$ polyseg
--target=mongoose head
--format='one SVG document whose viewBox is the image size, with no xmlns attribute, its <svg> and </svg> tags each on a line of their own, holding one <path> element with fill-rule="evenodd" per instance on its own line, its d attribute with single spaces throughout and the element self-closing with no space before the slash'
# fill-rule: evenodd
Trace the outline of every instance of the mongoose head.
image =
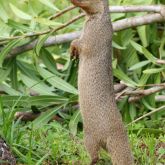
<svg viewBox="0 0 165 165">
<path fill-rule="evenodd" d="M 104 2 L 106 0 L 71 0 L 71 1 L 74 5 L 83 9 L 86 13 L 90 15 L 94 14 L 101 13 L 104 11 L 104 5 L 105 7 Z"/>
</svg>

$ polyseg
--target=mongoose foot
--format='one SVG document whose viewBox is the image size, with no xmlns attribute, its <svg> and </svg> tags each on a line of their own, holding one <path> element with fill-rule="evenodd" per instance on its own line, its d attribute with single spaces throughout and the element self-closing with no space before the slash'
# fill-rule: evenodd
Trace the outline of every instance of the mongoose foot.
<svg viewBox="0 0 165 165">
<path fill-rule="evenodd" d="M 75 41 L 72 41 L 70 48 L 71 59 L 78 59 L 79 55 L 79 44 L 78 40 L 73 40 Z"/>
<path fill-rule="evenodd" d="M 91 165 L 96 165 L 96 163 L 97 163 L 99 159 L 98 158 L 94 158 L 90 164 Z"/>
</svg>

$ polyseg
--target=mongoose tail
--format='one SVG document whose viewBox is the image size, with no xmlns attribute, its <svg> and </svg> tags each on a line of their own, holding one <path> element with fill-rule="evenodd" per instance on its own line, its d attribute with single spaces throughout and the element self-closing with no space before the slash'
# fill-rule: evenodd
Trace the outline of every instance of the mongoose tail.
<svg viewBox="0 0 165 165">
<path fill-rule="evenodd" d="M 81 37 L 77 40 L 72 42 L 71 47 L 71 53 L 72 55 L 80 58 L 79 67 L 78 82 L 79 96 L 80 108 L 83 119 L 84 133 L 84 139 L 86 148 L 90 155 L 92 160 L 91 165 L 97 164 L 98 158 L 98 153 L 101 147 L 107 150 L 111 155 L 113 165 L 133 165 L 133 158 L 130 149 L 126 132 L 123 125 L 121 116 L 118 110 L 116 105 L 114 92 L 113 85 L 112 62 L 112 27 L 111 22 L 108 11 L 109 9 L 108 0 L 70 0 L 73 4 L 83 9 L 86 13 L 86 20 Z"/>
</svg>

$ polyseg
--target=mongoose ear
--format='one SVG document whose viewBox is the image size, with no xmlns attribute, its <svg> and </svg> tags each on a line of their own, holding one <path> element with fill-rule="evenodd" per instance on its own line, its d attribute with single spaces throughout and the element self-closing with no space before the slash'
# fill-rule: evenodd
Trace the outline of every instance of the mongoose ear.
<svg viewBox="0 0 165 165">
<path fill-rule="evenodd" d="M 71 0 L 71 4 L 72 2 L 75 6 L 80 7 L 85 10 L 86 9 L 90 6 L 90 2 L 85 0 L 86 1 L 78 0 Z"/>
<path fill-rule="evenodd" d="M 105 5 L 101 4 L 103 3 L 103 0 L 70 0 L 72 4 L 73 4 L 78 7 L 79 7 L 84 10 L 87 14 L 94 14 L 100 12 L 102 12 L 104 10 L 103 7 Z"/>
</svg>

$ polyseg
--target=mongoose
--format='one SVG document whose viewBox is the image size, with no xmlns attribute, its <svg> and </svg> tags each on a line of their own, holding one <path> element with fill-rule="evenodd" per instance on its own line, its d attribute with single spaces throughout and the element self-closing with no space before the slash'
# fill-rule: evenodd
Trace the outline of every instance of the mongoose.
<svg viewBox="0 0 165 165">
<path fill-rule="evenodd" d="M 86 21 L 84 27 L 83 32 L 80 39 L 76 40 L 71 43 L 71 55 L 75 56 L 79 56 L 80 62 L 79 60 L 78 82 L 79 96 L 80 108 L 82 115 L 84 127 L 84 141 L 86 148 L 90 155 L 92 160 L 91 165 L 97 164 L 98 158 L 98 152 L 101 147 L 107 150 L 111 155 L 113 165 L 133 165 L 133 158 L 130 149 L 128 141 L 126 132 L 123 125 L 121 116 L 118 110 L 116 105 L 114 91 L 113 87 L 112 64 L 112 27 L 108 12 L 109 11 L 108 4 L 108 0 L 70 0 L 74 5 L 80 7 L 85 11 L 86 15 Z"/>
</svg>

